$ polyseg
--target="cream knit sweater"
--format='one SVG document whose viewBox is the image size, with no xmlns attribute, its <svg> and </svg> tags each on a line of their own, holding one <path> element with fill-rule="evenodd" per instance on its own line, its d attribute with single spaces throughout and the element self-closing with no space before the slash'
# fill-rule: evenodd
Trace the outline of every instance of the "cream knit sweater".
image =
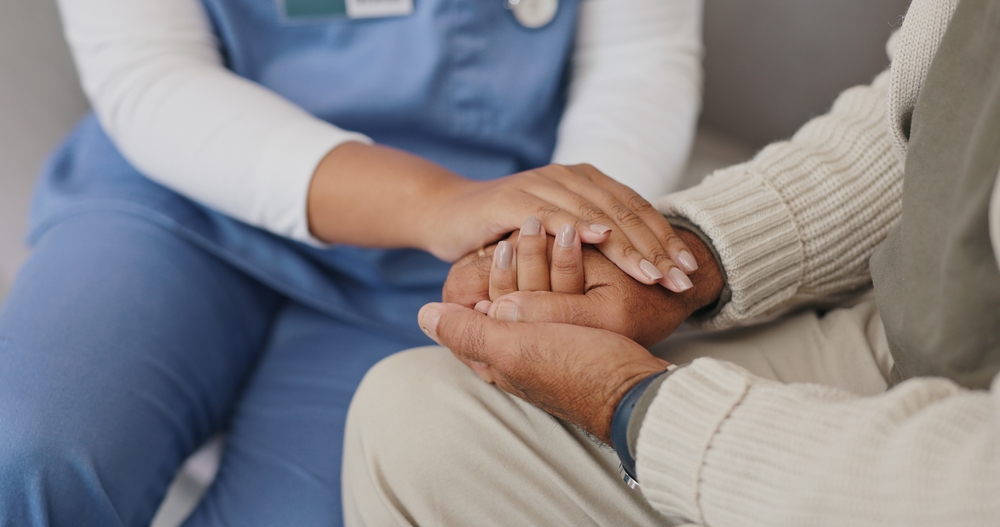
<svg viewBox="0 0 1000 527">
<path fill-rule="evenodd" d="M 839 525 L 1000 525 L 1000 376 L 989 393 L 968 391 L 944 379 L 911 379 L 881 396 L 864 398 L 817 385 L 786 385 L 762 379 L 730 363 L 701 358 L 666 381 L 649 409 L 638 439 L 637 468 L 643 494 L 659 511 L 676 520 L 716 526 Z M 829 113 L 806 124 L 790 141 L 770 145 L 747 163 L 719 171 L 694 188 L 662 198 L 657 205 L 664 214 L 685 217 L 700 227 L 713 240 L 732 291 L 732 299 L 706 326 L 722 329 L 799 305 L 828 300 L 870 284 L 868 259 L 900 217 L 906 137 L 903 131 L 958 0 L 913 0 L 904 24 L 891 43 L 892 67 L 868 86 L 852 88 L 840 96 Z M 1000 262 L 1000 191 L 996 191 L 992 200 L 990 219 L 995 252 Z"/>
</svg>

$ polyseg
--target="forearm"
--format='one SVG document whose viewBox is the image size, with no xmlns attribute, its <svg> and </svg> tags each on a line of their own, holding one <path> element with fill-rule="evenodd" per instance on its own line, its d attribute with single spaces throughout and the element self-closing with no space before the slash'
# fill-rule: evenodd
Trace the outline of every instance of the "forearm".
<svg viewBox="0 0 1000 527">
<path fill-rule="evenodd" d="M 656 205 L 665 215 L 683 217 L 698 226 L 712 241 L 721 259 L 733 296 L 717 316 L 708 321 L 708 327 L 721 328 L 796 305 L 858 289 L 870 282 L 867 260 L 895 224 L 901 212 L 902 164 L 893 147 L 884 115 L 888 73 L 883 73 L 869 86 L 852 88 L 839 97 L 830 113 L 808 123 L 789 141 L 770 145 L 749 162 L 716 172 L 697 187 L 664 197 Z"/>
<path fill-rule="evenodd" d="M 445 202 L 452 202 L 457 194 L 467 191 L 476 184 L 434 163 L 414 155 L 388 147 L 358 143 L 346 143 L 331 151 L 319 165 L 310 185 L 308 199 L 308 219 L 313 235 L 328 243 L 341 243 L 359 246 L 400 248 L 404 247 L 434 250 L 429 238 L 443 227 L 434 223 L 438 210 Z"/>
<path fill-rule="evenodd" d="M 702 358 L 665 381 L 649 410 L 639 435 L 637 467 L 643 493 L 656 508 L 667 515 L 710 525 L 984 525 L 1000 517 L 1000 503 L 996 499 L 1000 478 L 1000 393 L 969 392 L 943 379 L 914 379 L 878 397 L 862 398 L 834 389 L 812 385 L 786 385 L 761 379 L 729 363 Z"/>
</svg>

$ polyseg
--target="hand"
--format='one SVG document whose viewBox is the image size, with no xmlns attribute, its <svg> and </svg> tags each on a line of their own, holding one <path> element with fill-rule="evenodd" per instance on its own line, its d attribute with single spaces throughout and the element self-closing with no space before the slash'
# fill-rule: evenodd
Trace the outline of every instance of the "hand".
<svg viewBox="0 0 1000 527">
<path fill-rule="evenodd" d="M 476 364 L 475 371 L 485 380 L 555 416 L 575 424 L 610 445 L 610 425 L 615 409 L 625 393 L 641 380 L 652 374 L 666 369 L 669 363 L 653 356 L 639 345 L 619 335 L 606 331 L 560 324 L 514 324 L 495 321 L 474 310 L 453 304 L 427 304 L 419 313 L 419 324 L 431 338 L 452 350 L 454 354 L 468 364 Z"/>
<path fill-rule="evenodd" d="M 488 182 L 469 182 L 446 194 L 443 204 L 430 211 L 432 225 L 426 230 L 434 238 L 428 245 L 432 253 L 444 259 L 454 259 L 518 228 L 525 217 L 537 217 L 540 231 L 554 233 L 564 224 L 574 226 L 584 244 L 592 244 L 627 274 L 645 284 L 660 284 L 679 293 L 693 286 L 686 274 L 697 270 L 697 261 L 666 220 L 647 202 L 630 189 L 588 165 L 566 166 L 551 165 Z"/>
<path fill-rule="evenodd" d="M 412 247 L 426 250 L 449 262 L 513 232 L 527 216 L 537 216 L 549 233 L 566 223 L 576 226 L 584 243 L 595 244 L 612 261 L 636 279 L 647 284 L 659 283 L 679 291 L 691 286 L 684 273 L 693 272 L 697 262 L 665 220 L 636 193 L 586 164 L 570 167 L 552 165 L 487 182 L 467 180 L 437 164 L 405 152 L 383 146 L 349 142 L 332 149 L 318 165 L 308 188 L 307 217 L 311 234 L 326 243 L 388 248 Z M 671 268 L 684 270 L 668 280 Z"/>
<path fill-rule="evenodd" d="M 471 307 L 476 306 L 498 320 L 509 322 L 558 322 L 609 330 L 629 338 L 645 346 L 652 345 L 668 336 L 695 311 L 716 301 L 721 291 L 723 281 L 721 271 L 710 250 L 692 233 L 680 228 L 677 232 L 698 258 L 699 270 L 690 277 L 699 286 L 680 295 L 661 288 L 638 283 L 622 272 L 598 252 L 586 246 L 582 247 L 583 295 L 523 291 L 513 286 L 509 271 L 497 269 L 497 258 L 491 258 L 494 248 L 489 247 L 486 256 L 468 255 L 453 266 L 443 291 L 444 301 Z M 515 274 L 538 273 L 538 261 L 522 258 L 524 251 L 520 248 L 513 257 Z M 560 255 L 550 238 L 552 261 L 556 262 L 575 253 L 570 249 Z M 572 269 L 572 265 L 564 262 L 551 266 L 551 273 L 557 268 Z M 492 304 L 483 304 L 483 300 L 493 300 Z"/>
</svg>

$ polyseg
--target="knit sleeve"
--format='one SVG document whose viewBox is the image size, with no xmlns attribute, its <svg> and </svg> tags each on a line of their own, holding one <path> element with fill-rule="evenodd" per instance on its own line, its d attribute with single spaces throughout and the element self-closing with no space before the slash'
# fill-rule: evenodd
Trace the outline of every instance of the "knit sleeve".
<svg viewBox="0 0 1000 527">
<path fill-rule="evenodd" d="M 702 0 L 588 0 L 581 3 L 568 104 L 559 128 L 553 162 L 563 164 L 589 163 L 650 199 L 677 188 L 691 147 L 700 104 Z"/>
<path fill-rule="evenodd" d="M 733 364 L 701 358 L 663 383 L 648 412 L 639 434 L 637 468 L 643 494 L 653 506 L 671 518 L 715 526 L 880 526 L 884 525 L 939 526 L 990 525 L 1000 516 L 1000 377 L 994 380 L 992 392 L 966 390 L 944 379 L 924 378 L 910 380 L 879 396 L 862 398 L 828 387 L 803 384 L 787 385 L 759 378 Z"/>
<path fill-rule="evenodd" d="M 836 100 L 830 112 L 807 123 L 790 140 L 769 145 L 749 162 L 714 172 L 696 187 L 663 197 L 655 203 L 664 215 L 682 217 L 698 226 L 713 242 L 732 293 L 731 300 L 703 325 L 712 328 L 724 328 L 797 305 L 826 298 L 861 288 L 870 282 L 868 259 L 898 220 L 901 210 L 903 166 L 895 152 L 886 121 L 886 98 L 889 73 L 879 75 L 872 84 L 848 89 Z"/>
</svg>

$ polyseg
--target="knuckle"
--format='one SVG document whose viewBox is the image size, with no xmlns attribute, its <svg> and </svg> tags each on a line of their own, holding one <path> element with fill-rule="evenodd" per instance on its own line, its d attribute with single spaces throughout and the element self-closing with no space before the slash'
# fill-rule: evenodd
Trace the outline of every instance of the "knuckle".
<svg viewBox="0 0 1000 527">
<path fill-rule="evenodd" d="M 620 254 L 625 258 L 633 258 L 641 256 L 639 252 L 630 244 L 626 243 L 621 246 L 619 250 Z"/>
<path fill-rule="evenodd" d="M 635 193 L 631 193 L 626 201 L 626 205 L 632 210 L 638 214 L 645 214 L 653 211 L 652 205 L 645 199 Z"/>
<path fill-rule="evenodd" d="M 578 173 L 578 175 L 582 176 L 588 179 L 593 180 L 595 174 L 600 174 L 600 171 L 593 165 L 589 163 L 580 163 L 573 166 L 574 171 Z"/>
<path fill-rule="evenodd" d="M 562 275 L 573 275 L 579 273 L 582 269 L 582 263 L 574 259 L 555 259 L 551 264 L 552 271 L 557 274 Z"/>
<path fill-rule="evenodd" d="M 458 344 L 459 348 L 457 352 L 464 356 L 475 358 L 482 357 L 486 349 L 486 337 L 485 328 L 481 322 L 468 324 L 464 327 Z"/>
<path fill-rule="evenodd" d="M 584 220 L 591 223 L 596 222 L 605 217 L 604 212 L 598 207 L 592 203 L 586 202 L 579 206 L 579 217 Z"/>
<path fill-rule="evenodd" d="M 560 207 L 550 204 L 539 207 L 535 214 L 543 221 L 552 219 L 561 214 L 563 211 Z"/>
<path fill-rule="evenodd" d="M 672 265 L 673 261 L 666 253 L 661 250 L 654 250 L 651 254 L 647 256 L 647 260 L 659 268 L 662 265 L 668 264 Z"/>
<path fill-rule="evenodd" d="M 613 208 L 613 213 L 616 223 L 625 228 L 634 228 L 643 224 L 642 219 L 630 209 L 623 205 L 618 205 Z"/>
</svg>

